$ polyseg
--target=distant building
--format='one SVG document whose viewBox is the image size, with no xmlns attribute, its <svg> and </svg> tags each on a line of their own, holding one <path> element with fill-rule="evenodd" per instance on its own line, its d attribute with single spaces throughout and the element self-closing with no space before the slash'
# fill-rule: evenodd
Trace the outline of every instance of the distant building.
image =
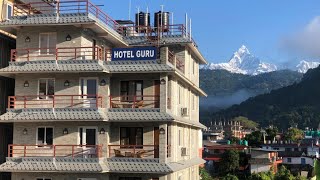
<svg viewBox="0 0 320 180">
<path fill-rule="evenodd" d="M 246 135 L 251 133 L 252 131 L 253 130 L 246 129 L 242 126 L 240 121 L 236 121 L 230 120 L 232 121 L 221 121 L 212 123 L 208 129 L 209 130 L 205 133 L 214 133 L 216 134 L 211 134 L 212 136 L 213 141 L 214 141 L 225 138 L 235 137 L 241 139 L 245 137 Z"/>
<path fill-rule="evenodd" d="M 250 172 L 253 173 L 266 172 L 272 170 L 275 172 L 277 172 L 277 170 L 278 164 L 282 163 L 282 161 L 278 156 L 278 151 L 276 150 L 258 149 L 251 149 L 250 152 L 251 157 L 249 161 L 250 167 Z"/>
</svg>

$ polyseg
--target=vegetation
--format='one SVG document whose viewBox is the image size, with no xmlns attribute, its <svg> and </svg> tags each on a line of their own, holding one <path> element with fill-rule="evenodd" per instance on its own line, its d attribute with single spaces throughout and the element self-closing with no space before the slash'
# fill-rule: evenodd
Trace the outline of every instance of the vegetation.
<svg viewBox="0 0 320 180">
<path fill-rule="evenodd" d="M 296 143 L 300 141 L 302 138 L 303 140 L 303 131 L 297 128 L 290 128 L 289 130 L 288 128 L 288 132 L 287 130 L 284 136 L 285 140 L 290 140 Z"/>
<path fill-rule="evenodd" d="M 210 175 L 206 170 L 205 168 L 200 167 L 200 171 L 199 171 L 201 179 L 202 180 L 213 180 L 213 179 Z"/>
<path fill-rule="evenodd" d="M 231 173 L 231 174 L 235 174 L 235 173 L 239 168 L 239 161 L 240 157 L 238 151 L 234 150 L 227 150 L 222 154 L 221 161 L 219 167 L 219 171 L 221 175 L 225 175 Z"/>
<path fill-rule="evenodd" d="M 245 140 L 249 141 L 248 142 L 248 145 L 254 147 L 259 147 L 263 142 L 263 134 L 259 131 L 255 131 L 250 134 L 246 135 Z"/>
<path fill-rule="evenodd" d="M 307 71 L 300 83 L 295 83 L 287 87 L 281 88 L 277 90 L 273 90 L 269 93 L 251 98 L 239 105 L 235 105 L 225 110 L 213 114 L 212 116 L 213 120 L 226 119 L 231 119 L 240 116 L 244 116 L 258 123 L 262 126 L 274 125 L 280 129 L 285 130 L 291 127 L 297 127 L 302 129 L 306 127 L 313 128 L 317 128 L 320 121 L 320 83 L 316 83 L 320 81 L 320 67 Z"/>
<path fill-rule="evenodd" d="M 244 128 L 247 129 L 254 129 L 259 127 L 259 124 L 253 121 L 248 119 L 247 117 L 239 116 L 234 118 L 231 120 L 238 121 L 239 121 Z"/>
<path fill-rule="evenodd" d="M 273 141 L 276 136 L 278 132 L 278 128 L 276 127 L 270 127 L 266 129 L 266 132 L 268 136 L 268 140 L 269 140 Z"/>
<path fill-rule="evenodd" d="M 246 179 L 250 180 L 306 180 L 306 178 L 299 176 L 294 177 L 289 170 L 284 167 L 286 166 L 281 166 L 276 174 L 273 174 L 271 171 L 267 172 L 263 172 L 252 174 Z"/>
<path fill-rule="evenodd" d="M 239 180 L 237 176 L 229 174 L 228 174 L 220 179 L 224 180 Z"/>
</svg>

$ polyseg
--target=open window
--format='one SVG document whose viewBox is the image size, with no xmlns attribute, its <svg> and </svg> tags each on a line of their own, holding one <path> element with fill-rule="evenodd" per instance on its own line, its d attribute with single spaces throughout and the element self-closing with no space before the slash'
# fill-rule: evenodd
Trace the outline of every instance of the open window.
<svg viewBox="0 0 320 180">
<path fill-rule="evenodd" d="M 42 145 L 53 145 L 53 128 L 51 127 L 38 127 L 37 130 L 37 146 L 38 144 L 40 148 L 41 146 Z"/>
</svg>

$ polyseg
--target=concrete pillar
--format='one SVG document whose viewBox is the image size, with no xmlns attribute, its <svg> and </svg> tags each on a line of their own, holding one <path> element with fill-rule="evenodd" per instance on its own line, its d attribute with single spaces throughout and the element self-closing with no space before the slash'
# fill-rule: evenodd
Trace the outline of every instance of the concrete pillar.
<svg viewBox="0 0 320 180">
<path fill-rule="evenodd" d="M 160 60 L 161 64 L 167 64 L 168 62 L 168 51 L 169 51 L 168 47 L 161 47 L 160 50 Z"/>
<path fill-rule="evenodd" d="M 168 92 L 167 94 L 168 88 L 167 89 L 168 80 L 168 76 L 165 74 L 161 74 L 160 77 L 160 83 L 161 81 L 160 86 L 160 111 L 163 112 L 167 112 L 167 108 Z"/>
<path fill-rule="evenodd" d="M 159 140 L 159 162 L 162 163 L 166 163 L 167 161 L 167 134 L 168 136 L 167 127 L 168 127 L 167 124 L 163 124 L 159 126 L 160 131 Z M 164 132 L 162 135 L 161 132 L 163 129 L 164 131 Z"/>
</svg>

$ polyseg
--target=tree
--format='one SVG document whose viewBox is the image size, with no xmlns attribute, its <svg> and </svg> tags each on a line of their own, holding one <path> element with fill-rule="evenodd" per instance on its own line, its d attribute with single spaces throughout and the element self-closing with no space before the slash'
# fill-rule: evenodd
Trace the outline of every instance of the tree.
<svg viewBox="0 0 320 180">
<path fill-rule="evenodd" d="M 248 178 L 248 180 L 269 180 L 273 179 L 273 174 L 269 171 L 267 172 L 262 172 L 251 174 Z"/>
<path fill-rule="evenodd" d="M 250 134 L 246 135 L 245 140 L 247 140 L 250 147 L 251 146 L 256 147 L 260 146 L 263 142 L 263 134 L 259 131 L 255 131 Z"/>
<path fill-rule="evenodd" d="M 267 135 L 268 133 L 269 140 L 273 141 L 273 140 L 276 136 L 278 132 L 278 128 L 276 127 L 271 127 L 267 129 L 266 130 Z"/>
<path fill-rule="evenodd" d="M 285 134 L 284 136 L 285 140 L 290 140 L 297 143 L 298 142 L 302 139 L 303 139 L 303 131 L 297 128 L 290 128 Z"/>
<path fill-rule="evenodd" d="M 285 166 L 281 166 L 276 174 L 275 173 L 274 180 L 295 180 L 295 178 L 288 169 L 287 170 Z"/>
<path fill-rule="evenodd" d="M 223 180 L 239 180 L 237 176 L 229 174 L 228 174 L 221 179 Z"/>
<path fill-rule="evenodd" d="M 205 168 L 200 167 L 199 171 L 200 169 L 199 173 L 200 173 L 201 180 L 213 180 L 213 179 L 210 175 L 206 170 Z"/>
<path fill-rule="evenodd" d="M 226 175 L 226 174 L 230 173 L 234 174 L 235 171 L 239 169 L 239 155 L 238 151 L 234 150 L 226 150 L 222 155 L 219 167 L 219 170 L 222 175 Z"/>
<path fill-rule="evenodd" d="M 239 121 L 244 128 L 247 129 L 254 129 L 258 127 L 259 125 L 259 124 L 251 120 L 250 121 L 247 117 L 241 116 L 239 116 L 232 119 L 234 121 Z"/>
</svg>

